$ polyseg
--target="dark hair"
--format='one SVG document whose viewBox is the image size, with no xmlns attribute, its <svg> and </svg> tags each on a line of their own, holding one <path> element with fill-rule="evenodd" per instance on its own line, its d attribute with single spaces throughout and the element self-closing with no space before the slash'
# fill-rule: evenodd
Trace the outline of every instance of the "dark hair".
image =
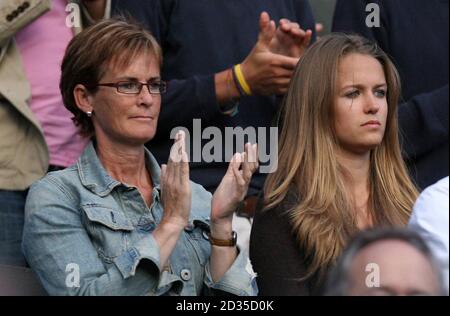
<svg viewBox="0 0 450 316">
<path fill-rule="evenodd" d="M 349 286 L 349 273 L 351 265 L 354 259 L 359 252 L 366 247 L 377 242 L 387 240 L 397 240 L 405 242 L 419 251 L 428 259 L 439 280 L 440 292 L 445 293 L 440 270 L 431 251 L 425 242 L 419 234 L 409 229 L 378 228 L 364 231 L 356 235 L 348 245 L 335 265 L 329 273 L 325 287 L 324 295 L 331 296 L 343 296 L 348 295 Z"/>
<path fill-rule="evenodd" d="M 65 107 L 74 115 L 72 119 L 76 126 L 80 126 L 82 136 L 93 137 L 94 129 L 91 119 L 82 111 L 78 107 L 75 101 L 73 92 L 76 85 L 81 83 L 94 94 L 98 88 L 88 88 L 96 85 L 104 74 L 109 66 L 124 68 L 129 66 L 136 56 L 145 53 L 150 53 L 156 57 L 160 66 L 162 62 L 162 54 L 160 46 L 150 32 L 141 25 L 125 17 L 117 17 L 110 19 L 106 19 L 82 31 L 71 40 L 66 50 L 62 63 L 61 70 L 60 89 Z"/>
</svg>

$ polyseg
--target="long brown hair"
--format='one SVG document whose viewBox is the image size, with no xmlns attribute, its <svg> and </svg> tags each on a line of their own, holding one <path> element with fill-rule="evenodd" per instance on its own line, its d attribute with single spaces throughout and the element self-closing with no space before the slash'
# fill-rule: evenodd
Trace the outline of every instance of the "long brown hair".
<svg viewBox="0 0 450 316">
<path fill-rule="evenodd" d="M 294 204 L 288 209 L 293 229 L 308 265 L 306 278 L 315 274 L 321 277 L 341 253 L 348 239 L 358 231 L 353 202 L 346 193 L 343 180 L 345 171 L 335 158 L 338 145 L 334 129 L 333 105 L 336 88 L 339 61 L 342 57 L 352 53 L 358 53 L 371 56 L 377 59 L 383 67 L 388 89 L 387 97 L 388 113 L 385 133 L 381 144 L 370 152 L 370 184 L 369 211 L 375 226 L 404 226 L 408 221 L 413 205 L 418 193 L 409 176 L 401 155 L 398 135 L 397 112 L 397 104 L 400 93 L 400 82 L 397 70 L 386 54 L 374 43 L 359 36 L 335 33 L 324 37 L 309 48 L 298 64 L 285 99 L 280 116 L 282 123 L 279 142 L 278 167 L 276 171 L 268 176 L 264 190 L 265 209 L 272 209 L 286 201 L 292 195 L 297 197 Z"/>
</svg>

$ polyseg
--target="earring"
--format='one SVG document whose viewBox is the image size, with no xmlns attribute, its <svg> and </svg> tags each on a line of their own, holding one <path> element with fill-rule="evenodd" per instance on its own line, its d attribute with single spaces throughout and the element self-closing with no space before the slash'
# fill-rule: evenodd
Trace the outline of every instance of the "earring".
<svg viewBox="0 0 450 316">
<path fill-rule="evenodd" d="M 90 117 L 92 116 L 92 111 L 87 111 L 86 114 L 89 118 Z"/>
</svg>

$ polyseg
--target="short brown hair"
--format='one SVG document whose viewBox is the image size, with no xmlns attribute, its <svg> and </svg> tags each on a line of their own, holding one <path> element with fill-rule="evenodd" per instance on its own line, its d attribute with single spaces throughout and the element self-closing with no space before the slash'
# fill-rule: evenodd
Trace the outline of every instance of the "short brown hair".
<svg viewBox="0 0 450 316">
<path fill-rule="evenodd" d="M 128 18 L 120 17 L 104 20 L 86 29 L 74 37 L 70 42 L 66 50 L 62 63 L 61 70 L 60 89 L 65 107 L 75 116 L 72 119 L 76 126 L 80 126 L 80 134 L 87 137 L 92 137 L 94 134 L 94 127 L 90 118 L 82 111 L 78 107 L 75 101 L 73 92 L 76 85 L 81 84 L 85 86 L 90 92 L 95 93 L 97 89 L 91 87 L 96 85 L 104 74 L 108 65 L 112 65 L 123 68 L 127 67 L 136 56 L 146 52 L 152 54 L 157 58 L 159 65 L 162 65 L 162 54 L 160 46 L 150 32 L 141 25 Z"/>
</svg>

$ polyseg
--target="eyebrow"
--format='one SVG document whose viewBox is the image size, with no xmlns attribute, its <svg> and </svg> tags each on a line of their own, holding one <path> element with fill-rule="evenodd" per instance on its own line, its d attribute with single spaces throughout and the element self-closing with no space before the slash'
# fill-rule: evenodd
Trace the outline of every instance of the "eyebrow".
<svg viewBox="0 0 450 316">
<path fill-rule="evenodd" d="M 139 79 L 135 77 L 127 76 L 123 77 L 120 77 L 115 80 L 124 81 L 139 81 Z M 161 77 L 157 76 L 158 77 L 151 77 L 146 81 L 150 81 L 161 80 Z"/>
<path fill-rule="evenodd" d="M 366 87 L 365 86 L 360 84 L 349 84 L 351 85 L 346 85 L 342 87 L 341 86 L 341 90 L 343 90 L 349 88 L 357 88 L 361 89 Z M 387 83 L 379 83 L 374 86 L 374 88 L 387 87 Z"/>
</svg>

